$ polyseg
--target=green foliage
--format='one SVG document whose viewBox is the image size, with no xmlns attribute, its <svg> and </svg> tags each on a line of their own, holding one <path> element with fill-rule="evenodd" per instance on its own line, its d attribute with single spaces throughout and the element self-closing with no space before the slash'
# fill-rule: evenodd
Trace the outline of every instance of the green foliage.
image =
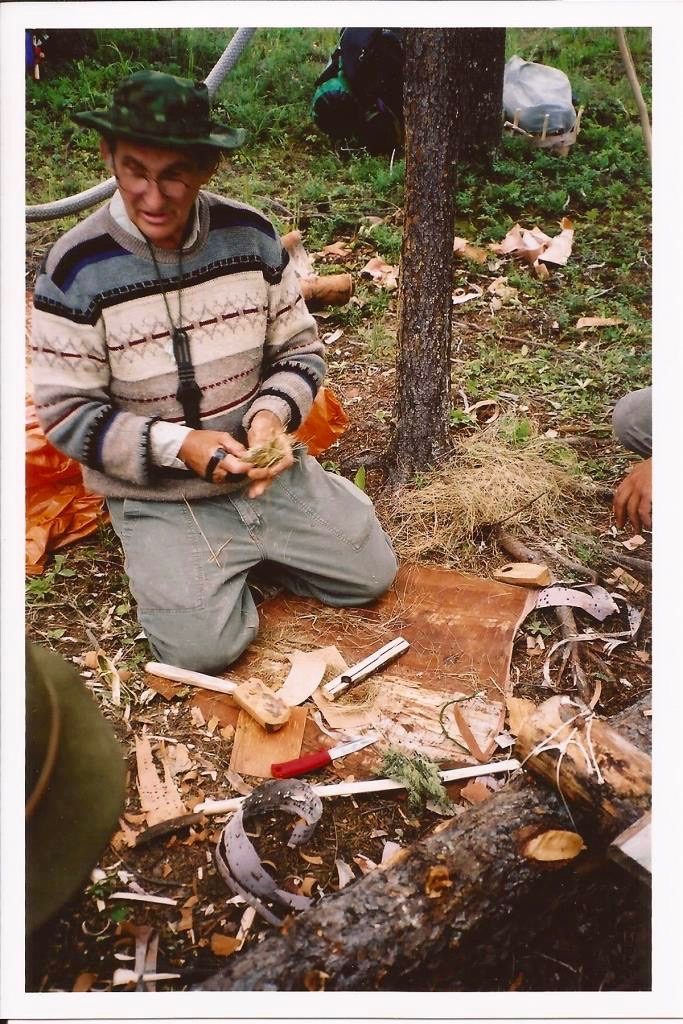
<svg viewBox="0 0 683 1024">
<path fill-rule="evenodd" d="M 64 554 L 56 554 L 52 565 L 44 571 L 42 575 L 28 578 L 26 585 L 26 596 L 29 603 L 41 602 L 48 596 L 52 594 L 59 577 L 67 578 L 76 576 L 76 570 L 65 564 L 69 556 Z"/>
<path fill-rule="evenodd" d="M 451 811 L 453 806 L 439 776 L 439 768 L 436 763 L 421 753 L 406 753 L 392 747 L 386 754 L 381 764 L 381 773 L 389 778 L 404 784 L 407 790 L 410 807 L 417 812 L 426 802 L 433 802 L 446 811 Z"/>
<path fill-rule="evenodd" d="M 365 491 L 366 489 L 366 471 L 365 466 L 361 465 L 354 476 L 353 482 L 360 490 Z"/>
</svg>

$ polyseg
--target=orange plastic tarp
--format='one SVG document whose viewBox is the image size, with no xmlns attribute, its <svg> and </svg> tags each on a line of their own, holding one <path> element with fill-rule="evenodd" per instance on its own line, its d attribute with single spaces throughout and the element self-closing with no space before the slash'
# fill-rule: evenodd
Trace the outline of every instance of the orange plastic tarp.
<svg viewBox="0 0 683 1024">
<path fill-rule="evenodd" d="M 46 439 L 38 422 L 33 403 L 29 397 L 26 402 L 26 572 L 30 575 L 43 573 L 47 554 L 93 532 L 99 523 L 107 521 L 103 497 L 88 492 L 83 485 L 80 465 L 54 448 Z M 329 389 L 320 388 L 310 414 L 294 436 L 307 444 L 311 455 L 319 455 L 345 431 L 348 419 L 339 401 Z"/>
<path fill-rule="evenodd" d="M 54 448 L 46 439 L 38 422 L 33 403 L 29 397 L 26 402 L 26 573 L 32 575 L 39 574 L 44 570 L 47 552 L 57 549 L 94 531 L 100 522 L 105 521 L 104 497 L 87 492 L 83 484 L 80 465 Z"/>
</svg>

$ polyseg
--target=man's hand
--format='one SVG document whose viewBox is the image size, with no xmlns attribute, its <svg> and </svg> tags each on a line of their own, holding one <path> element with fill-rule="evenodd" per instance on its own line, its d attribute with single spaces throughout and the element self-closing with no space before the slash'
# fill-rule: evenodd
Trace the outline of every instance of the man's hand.
<svg viewBox="0 0 683 1024">
<path fill-rule="evenodd" d="M 274 465 L 266 469 L 251 468 L 248 474 L 251 483 L 248 490 L 248 497 L 253 498 L 261 496 L 275 477 L 293 465 L 294 459 L 290 440 L 284 431 L 282 423 L 276 415 L 266 410 L 255 413 L 247 436 L 250 448 L 262 445 L 277 437 L 279 446 L 286 454 Z"/>
<path fill-rule="evenodd" d="M 627 518 L 638 533 L 644 528 L 651 529 L 652 523 L 652 457 L 636 464 L 615 490 L 613 502 L 613 509 L 617 526 L 623 528 Z"/>
<path fill-rule="evenodd" d="M 205 478 L 208 465 L 213 455 L 219 448 L 229 453 L 215 466 L 210 481 L 217 484 L 224 482 L 229 474 L 247 474 L 252 468 L 250 464 L 241 461 L 240 456 L 244 454 L 246 449 L 230 433 L 210 430 L 193 430 L 187 436 L 178 453 L 178 457 L 199 476 Z"/>
</svg>

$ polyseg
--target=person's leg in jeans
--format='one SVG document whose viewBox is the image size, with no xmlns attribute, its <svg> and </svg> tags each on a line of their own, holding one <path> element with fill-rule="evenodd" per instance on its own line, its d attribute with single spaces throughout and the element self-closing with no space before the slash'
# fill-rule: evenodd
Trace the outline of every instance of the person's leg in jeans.
<svg viewBox="0 0 683 1024">
<path fill-rule="evenodd" d="M 299 455 L 293 467 L 275 480 L 261 498 L 249 499 L 241 493 L 189 503 L 109 499 L 112 522 L 123 545 L 131 592 L 138 605 L 138 618 L 157 660 L 207 673 L 221 672 L 236 659 L 257 636 L 259 618 L 248 583 L 249 570 L 263 562 L 272 567 L 272 579 L 298 594 L 314 596 L 328 605 L 365 605 L 389 588 L 397 570 L 396 557 L 367 496 L 346 479 L 325 472 L 312 457 Z"/>
<path fill-rule="evenodd" d="M 613 412 L 613 429 L 616 437 L 624 447 L 646 458 L 652 456 L 652 388 L 649 387 L 627 394 L 617 402 Z"/>
</svg>

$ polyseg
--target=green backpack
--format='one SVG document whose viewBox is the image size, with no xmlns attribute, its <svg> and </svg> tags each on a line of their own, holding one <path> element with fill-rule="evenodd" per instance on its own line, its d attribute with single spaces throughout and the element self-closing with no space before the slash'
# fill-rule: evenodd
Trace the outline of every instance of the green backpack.
<svg viewBox="0 0 683 1024">
<path fill-rule="evenodd" d="M 372 153 L 387 153 L 403 144 L 403 58 L 401 30 L 376 28 L 346 28 L 341 31 L 339 43 L 326 67 L 317 80 L 312 103 L 312 114 L 319 129 L 335 140 L 357 140 Z"/>
</svg>

